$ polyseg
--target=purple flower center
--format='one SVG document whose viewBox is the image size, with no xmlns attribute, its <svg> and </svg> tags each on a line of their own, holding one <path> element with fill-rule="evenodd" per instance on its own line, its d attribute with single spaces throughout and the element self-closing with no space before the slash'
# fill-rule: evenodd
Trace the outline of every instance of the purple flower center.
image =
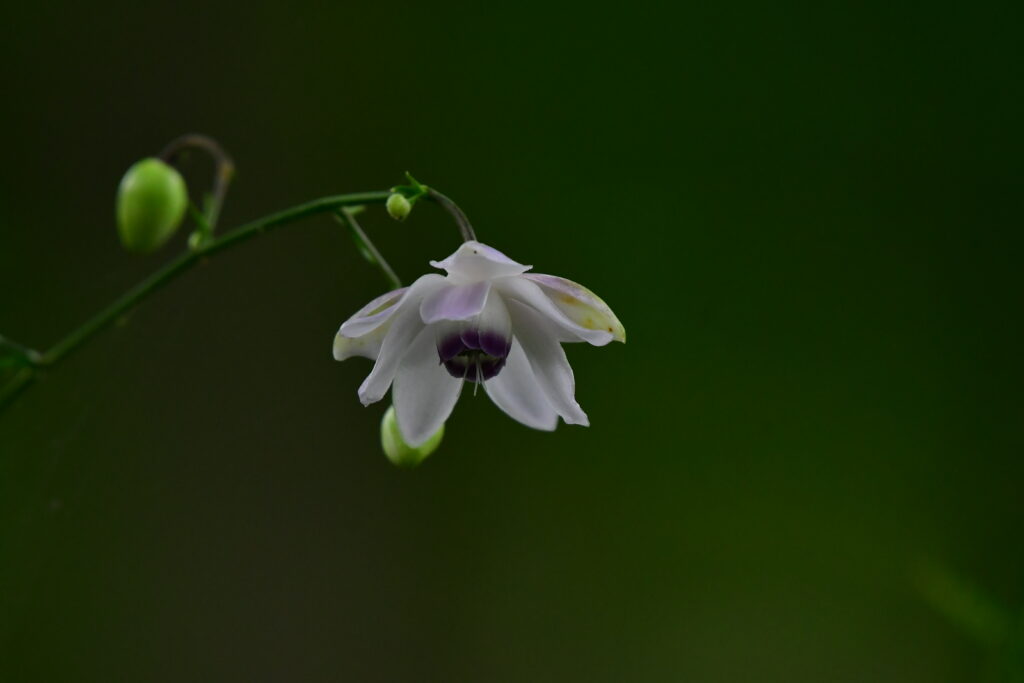
<svg viewBox="0 0 1024 683">
<path fill-rule="evenodd" d="M 511 339 L 507 339 L 499 333 L 474 329 L 466 329 L 459 333 L 448 335 L 439 341 L 437 347 L 440 360 L 453 377 L 473 382 L 480 382 L 496 376 L 504 366 L 511 346 Z"/>
</svg>

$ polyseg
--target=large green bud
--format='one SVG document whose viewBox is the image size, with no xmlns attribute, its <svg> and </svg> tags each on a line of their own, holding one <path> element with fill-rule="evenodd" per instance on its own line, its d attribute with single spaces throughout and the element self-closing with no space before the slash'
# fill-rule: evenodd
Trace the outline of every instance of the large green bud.
<svg viewBox="0 0 1024 683">
<path fill-rule="evenodd" d="M 443 424 L 426 442 L 417 447 L 412 447 L 405 442 L 398 427 L 394 406 L 390 406 L 383 417 L 381 424 L 381 441 L 384 452 L 390 461 L 397 466 L 407 468 L 412 468 L 417 466 L 439 446 L 443 437 L 445 428 Z"/>
<path fill-rule="evenodd" d="M 188 194 L 184 180 L 175 168 L 156 158 L 147 158 L 138 162 L 128 169 L 121 181 L 118 191 L 116 206 L 117 223 L 121 242 L 127 250 L 142 252 L 152 252 L 167 242 L 181 224 L 188 205 Z"/>
</svg>

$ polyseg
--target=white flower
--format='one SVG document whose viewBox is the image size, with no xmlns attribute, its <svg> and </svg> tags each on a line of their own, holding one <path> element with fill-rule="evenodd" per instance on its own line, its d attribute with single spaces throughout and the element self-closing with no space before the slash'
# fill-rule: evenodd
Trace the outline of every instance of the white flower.
<svg viewBox="0 0 1024 683">
<path fill-rule="evenodd" d="M 391 386 L 400 431 L 410 446 L 418 446 L 436 432 L 449 416 L 459 396 L 464 381 L 479 382 L 496 405 L 519 422 L 539 430 L 554 430 L 559 416 L 568 424 L 589 425 L 588 419 L 574 398 L 574 376 L 560 343 L 584 341 L 599 347 L 615 340 L 625 342 L 624 328 L 609 307 L 592 292 L 573 282 L 555 276 L 525 273 L 532 267 L 515 262 L 497 250 L 476 241 L 468 241 L 444 261 L 430 263 L 448 275 L 426 274 L 408 287 L 394 290 L 371 301 L 342 325 L 334 340 L 334 358 L 340 360 L 359 355 L 376 361 L 372 371 L 359 388 L 358 395 L 364 406 L 381 400 Z"/>
</svg>

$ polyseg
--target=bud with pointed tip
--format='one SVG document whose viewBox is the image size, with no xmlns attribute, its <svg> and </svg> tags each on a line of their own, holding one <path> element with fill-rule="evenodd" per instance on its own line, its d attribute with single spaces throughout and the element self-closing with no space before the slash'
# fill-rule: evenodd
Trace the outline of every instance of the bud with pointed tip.
<svg viewBox="0 0 1024 683">
<path fill-rule="evenodd" d="M 386 204 L 387 211 L 392 218 L 399 221 L 403 221 L 411 212 L 412 206 L 408 199 L 403 195 L 397 192 L 391 194 L 388 198 Z"/>
<path fill-rule="evenodd" d="M 409 446 L 403 438 L 398 426 L 394 406 L 390 406 L 383 417 L 381 424 L 381 439 L 383 450 L 390 461 L 397 466 L 407 468 L 416 467 L 440 445 L 445 429 L 444 424 L 425 442 L 417 447 Z"/>
<path fill-rule="evenodd" d="M 188 205 L 188 196 L 185 182 L 176 169 L 157 158 L 147 158 L 136 163 L 126 172 L 119 186 L 116 204 L 116 214 L 119 233 L 123 246 L 130 251 L 148 252 L 153 251 L 167 242 L 181 224 Z"/>
</svg>

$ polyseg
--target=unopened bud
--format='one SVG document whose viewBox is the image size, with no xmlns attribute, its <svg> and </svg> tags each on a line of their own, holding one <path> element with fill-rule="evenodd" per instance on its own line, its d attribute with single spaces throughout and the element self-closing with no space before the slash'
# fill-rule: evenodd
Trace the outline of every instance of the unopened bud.
<svg viewBox="0 0 1024 683">
<path fill-rule="evenodd" d="M 155 250 L 167 242 L 181 224 L 188 205 L 188 196 L 185 182 L 176 169 L 156 158 L 147 158 L 138 162 L 128 169 L 120 183 L 116 204 L 116 215 L 120 239 L 125 248 L 133 251 L 148 252 Z"/>
<path fill-rule="evenodd" d="M 408 216 L 412 209 L 412 205 L 404 195 L 396 192 L 391 194 L 388 198 L 386 204 L 387 211 L 391 217 L 398 221 L 402 221 Z"/>
<path fill-rule="evenodd" d="M 383 417 L 381 424 L 381 439 L 383 450 L 390 461 L 397 466 L 407 468 L 416 467 L 440 445 L 445 429 L 443 424 L 429 439 L 420 446 L 412 447 L 405 442 L 398 427 L 394 406 L 390 406 Z"/>
</svg>

